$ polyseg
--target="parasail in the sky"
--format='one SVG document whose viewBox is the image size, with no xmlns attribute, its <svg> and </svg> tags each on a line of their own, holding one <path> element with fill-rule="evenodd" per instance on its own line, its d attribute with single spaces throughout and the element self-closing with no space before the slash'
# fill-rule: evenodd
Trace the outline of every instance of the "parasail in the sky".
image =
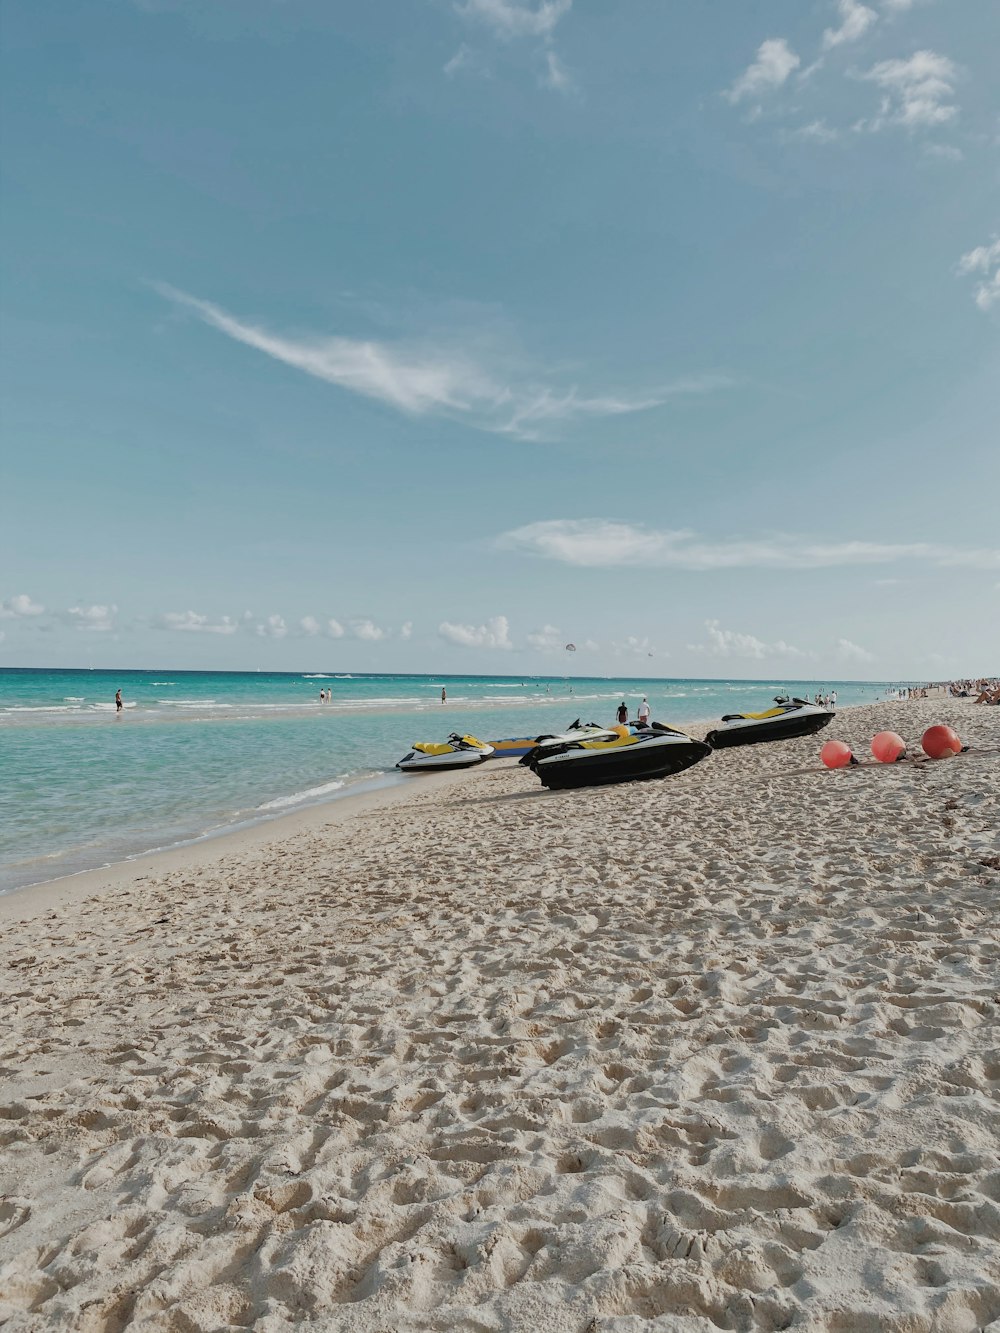
<svg viewBox="0 0 1000 1333">
<path fill-rule="evenodd" d="M 565 647 L 566 651 L 572 652 L 576 652 L 576 645 L 572 643 L 568 643 Z"/>
</svg>

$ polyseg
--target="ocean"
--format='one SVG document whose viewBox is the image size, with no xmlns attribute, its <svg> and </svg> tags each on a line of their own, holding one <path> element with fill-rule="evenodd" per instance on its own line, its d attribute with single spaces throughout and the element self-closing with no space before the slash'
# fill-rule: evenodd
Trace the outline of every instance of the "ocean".
<svg viewBox="0 0 1000 1333">
<path fill-rule="evenodd" d="M 562 730 L 576 718 L 609 725 L 622 698 L 634 713 L 643 693 L 650 699 L 653 719 L 682 726 L 768 705 L 777 692 L 804 694 L 837 689 L 839 705 L 871 702 L 901 682 L 767 681 L 374 674 L 0 669 L 0 893 L 197 839 L 326 800 L 366 782 L 421 781 L 395 773 L 394 766 L 414 741 L 443 739 L 454 730 L 487 739 Z M 113 699 L 120 688 L 125 706 L 117 715 Z M 330 702 L 320 702 L 320 690 L 331 692 Z"/>
</svg>

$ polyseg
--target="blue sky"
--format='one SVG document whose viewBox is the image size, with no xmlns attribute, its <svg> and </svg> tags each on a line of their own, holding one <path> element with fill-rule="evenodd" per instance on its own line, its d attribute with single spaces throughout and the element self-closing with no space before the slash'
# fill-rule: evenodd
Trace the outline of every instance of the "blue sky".
<svg viewBox="0 0 1000 1333">
<path fill-rule="evenodd" d="M 579 674 L 925 678 L 1000 670 L 1000 93 L 1000 5 L 939 0 L 780 0 L 681 6 L 657 0 L 402 0 L 358 5 L 316 0 L 96 0 L 89 4 L 10 2 L 3 27 L 2 472 L 0 479 L 0 664 L 563 672 L 570 640 Z"/>
</svg>

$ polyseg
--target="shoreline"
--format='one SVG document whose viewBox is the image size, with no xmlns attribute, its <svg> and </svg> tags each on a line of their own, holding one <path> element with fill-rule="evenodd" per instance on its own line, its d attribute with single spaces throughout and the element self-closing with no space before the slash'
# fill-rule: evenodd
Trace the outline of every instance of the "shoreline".
<svg viewBox="0 0 1000 1333">
<path fill-rule="evenodd" d="M 144 850 L 118 860 L 0 891 L 0 921 L 25 918 L 33 913 L 13 912 L 8 906 L 10 900 L 29 894 L 53 893 L 61 902 L 64 894 L 70 897 L 75 886 L 84 891 L 105 880 L 111 886 L 176 868 L 190 868 L 216 860 L 227 852 L 279 839 L 283 832 L 322 825 L 332 811 L 348 803 L 341 818 L 348 818 L 352 812 L 380 804 L 367 799 L 383 791 L 394 791 L 418 783 L 438 783 L 447 778 L 456 782 L 469 777 L 470 770 L 447 774 L 403 775 L 387 770 L 345 785 L 344 789 L 296 809 L 244 819 L 235 826 L 224 826 L 163 847 Z M 915 700 L 842 705 L 835 710 L 838 716 L 876 707 L 911 707 Z M 717 718 L 690 722 L 681 728 L 699 736 L 716 724 Z M 482 767 L 494 770 L 515 765 L 500 758 Z M 963 705 L 970 700 L 952 700 Z M 209 855 L 198 856 L 203 848 Z M 937 702 L 933 699 L 918 702 Z"/>
<path fill-rule="evenodd" d="M 0 892 L 0 923 L 28 920 L 42 912 L 62 907 L 106 890 L 117 889 L 155 876 L 176 871 L 193 871 L 212 866 L 231 854 L 263 848 L 303 831 L 314 831 L 347 822 L 359 815 L 400 804 L 409 786 L 429 784 L 438 789 L 458 783 L 466 773 L 462 771 L 406 777 L 400 774 L 397 780 L 372 786 L 364 791 L 347 789 L 313 804 L 207 834 L 169 847 L 150 850 L 119 861 Z M 497 761 L 495 768 L 509 767 L 508 761 Z M 376 780 L 366 779 L 355 785 L 359 787 Z"/>
<path fill-rule="evenodd" d="M 224 825 L 159 847 L 144 849 L 115 860 L 0 890 L 0 923 L 7 917 L 3 904 L 12 896 L 65 885 L 89 883 L 89 877 L 106 875 L 118 881 L 129 868 L 140 862 L 149 867 L 149 873 L 155 873 L 161 858 L 169 858 L 163 865 L 171 866 L 175 857 L 180 857 L 183 864 L 199 864 L 195 855 L 189 861 L 184 852 L 231 838 L 233 847 L 241 846 L 241 835 L 263 827 L 281 826 L 283 822 L 308 811 L 322 811 L 345 800 L 363 796 L 357 789 L 372 784 L 373 790 L 386 786 L 394 787 L 416 781 L 425 781 L 438 775 L 403 775 L 390 770 L 382 770 L 354 782 L 346 781 L 343 789 L 319 800 L 303 804 L 297 809 L 275 813 L 256 813 L 234 825 Z M 704 731 L 713 725 L 714 719 L 704 719 L 686 724 L 698 731 Z M 836 711 L 845 713 L 849 707 L 869 707 L 864 705 L 846 705 Z"/>
<path fill-rule="evenodd" d="M 336 801 L 364 784 L 398 780 L 393 766 L 415 735 L 456 730 L 503 736 L 561 729 L 574 715 L 601 717 L 615 692 L 602 702 L 571 696 L 520 699 L 516 708 L 490 700 L 421 705 L 407 725 L 400 710 L 376 710 L 362 727 L 369 705 L 346 709 L 311 702 L 302 710 L 247 719 L 230 715 L 97 717 L 46 722 L 24 732 L 24 721 L 13 723 L 14 753 L 25 754 L 20 779 L 15 769 L 12 817 L 5 834 L 0 875 L 0 899 L 65 878 L 208 840 L 281 817 L 283 806 L 295 810 L 327 799 L 316 793 L 329 786 Z M 706 727 L 731 705 L 692 694 L 684 700 L 663 699 L 657 714 L 684 728 Z M 54 776 L 54 790 L 39 794 L 28 779 L 33 764 Z M 234 755 L 217 785 L 209 785 L 204 775 L 213 771 L 213 752 Z M 146 749 L 167 756 L 147 785 L 142 765 Z M 124 802 L 120 818 L 97 797 L 102 792 L 118 792 Z M 276 740 L 278 761 L 272 773 L 260 757 L 268 752 L 265 731 Z M 68 819 L 58 820 L 60 792 L 64 792 Z M 844 698 L 840 709 L 872 702 Z M 682 718 L 682 701 L 698 718 Z M 44 809 L 52 809 L 55 825 L 46 825 Z M 127 756 L 123 770 L 116 764 L 119 752 Z M 222 723 L 224 736 L 205 723 Z M 94 775 L 85 783 L 78 776 L 85 771 Z"/>
</svg>

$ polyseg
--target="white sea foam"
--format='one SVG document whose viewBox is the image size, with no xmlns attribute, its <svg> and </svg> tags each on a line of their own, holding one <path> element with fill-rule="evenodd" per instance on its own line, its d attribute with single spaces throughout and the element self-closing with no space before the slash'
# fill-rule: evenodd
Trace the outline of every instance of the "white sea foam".
<svg viewBox="0 0 1000 1333">
<path fill-rule="evenodd" d="M 324 796 L 344 787 L 345 783 L 341 781 L 334 781 L 287 796 L 275 799 L 258 806 L 259 810 L 272 810 L 285 808 Z"/>
<path fill-rule="evenodd" d="M 64 696 L 64 702 L 71 703 L 78 703 L 84 701 L 84 696 Z"/>
<path fill-rule="evenodd" d="M 221 703 L 214 700 L 158 700 L 157 702 L 167 707 L 175 707 L 183 710 L 232 709 L 235 705 L 231 703 Z"/>
<path fill-rule="evenodd" d="M 353 675 L 347 674 L 342 675 L 336 675 L 335 678 L 338 679 L 354 679 Z"/>
<path fill-rule="evenodd" d="M 96 702 L 88 705 L 89 709 L 96 711 L 116 711 L 116 705 L 113 701 L 112 703 Z M 138 706 L 136 701 L 124 701 L 122 706 L 126 709 L 133 709 Z"/>
<path fill-rule="evenodd" d="M 0 709 L 3 713 L 64 713 L 81 711 L 75 708 L 64 705 L 34 706 L 20 705 L 14 705 Z"/>
<path fill-rule="evenodd" d="M 155 686 L 174 686 L 177 682 L 169 681 L 154 681 L 150 683 Z"/>
<path fill-rule="evenodd" d="M 302 679 L 327 679 L 331 678 L 327 673 L 307 673 L 303 675 Z M 344 677 L 336 677 L 340 679 Z"/>
</svg>

